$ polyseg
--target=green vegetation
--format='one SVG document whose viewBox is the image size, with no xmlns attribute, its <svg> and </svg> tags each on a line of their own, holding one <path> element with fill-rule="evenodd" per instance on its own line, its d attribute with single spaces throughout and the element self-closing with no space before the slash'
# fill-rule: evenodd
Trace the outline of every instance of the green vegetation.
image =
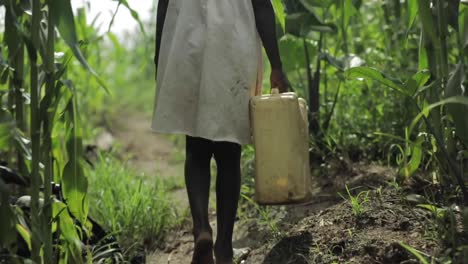
<svg viewBox="0 0 468 264">
<path fill-rule="evenodd" d="M 369 202 L 369 191 L 362 191 L 358 193 L 358 194 L 354 196 L 350 191 L 347 185 L 345 188 L 347 193 L 347 197 L 344 196 L 340 194 L 341 197 L 348 202 L 352 208 L 352 211 L 354 215 L 358 218 L 362 216 L 366 211 L 365 208 L 365 204 Z"/>
<path fill-rule="evenodd" d="M 252 207 L 256 208 L 253 215 L 259 215 L 261 219 L 255 219 L 256 221 L 261 220 L 257 224 L 261 227 L 266 226 L 269 231 L 275 237 L 282 235 L 278 228 L 277 224 L 278 221 L 270 211 L 270 208 L 266 206 L 261 206 L 257 204 L 254 200 L 247 195 L 241 193 L 241 198 L 247 202 L 247 208 Z M 239 213 L 239 217 L 245 221 L 252 220 L 253 218 L 247 214 L 249 212 L 242 212 L 242 208 Z"/>
<path fill-rule="evenodd" d="M 30 186 L 30 221 L 18 222 L 16 211 L 8 204 L 9 191 L 3 187 L 2 196 L 2 225 L 6 228 L 0 237 L 2 248 L 11 251 L 16 247 L 16 230 L 20 231 L 22 238 L 28 242 L 32 261 L 50 263 L 58 261 L 67 262 L 79 262 L 82 258 L 80 235 L 89 234 L 90 225 L 87 220 L 89 206 L 86 193 L 88 183 L 81 166 L 82 136 L 75 86 L 66 74 L 73 54 L 90 74 L 97 76 L 88 65 L 79 48 L 72 9 L 69 1 L 59 1 L 51 0 L 26 2 L 12 1 L 4 1 L 0 4 L 5 7 L 5 31 L 2 35 L 7 53 L 2 53 L 2 110 L 2 150 L 6 153 L 5 160 L 16 167 L 21 174 L 29 178 Z M 53 198 L 51 181 L 61 182 L 64 197 L 67 204 Z M 53 232 L 60 242 L 58 246 L 53 247 Z M 81 224 L 81 228 L 75 228 L 72 216 Z M 59 32 L 62 39 L 57 39 L 55 29 Z M 96 76 L 96 81 L 104 87 L 103 82 Z M 56 56 L 60 49 L 64 54 Z M 57 42 L 63 43 L 60 47 Z M 2 179 L 1 184 L 6 185 Z"/>
<path fill-rule="evenodd" d="M 110 155 L 100 156 L 94 167 L 88 169 L 89 185 L 89 201 L 93 205 L 90 209 L 90 213 L 98 222 L 102 224 L 113 234 L 120 238 L 119 243 L 125 248 L 133 248 L 138 241 L 143 241 L 148 248 L 153 248 L 163 238 L 164 232 L 177 225 L 177 221 L 173 205 L 168 201 L 166 190 L 167 188 L 163 181 L 157 178 L 147 179 L 127 167 L 122 165 L 120 161 Z"/>
<path fill-rule="evenodd" d="M 89 17 L 85 9 L 77 10 L 74 17 L 69 0 L 24 1 L 6 0 L 0 2 L 5 11 L 0 48 L 0 210 L 0 262 L 23 263 L 26 258 L 38 263 L 77 263 L 105 261 L 111 258 L 128 261 L 145 247 L 151 249 L 163 241 L 171 228 L 179 227 L 186 217 L 177 215 L 168 192 L 184 187 L 182 177 L 160 179 L 143 176 L 122 159 L 133 154 L 114 147 L 111 153 L 98 153 L 98 159 L 86 164 L 86 153 L 101 132 L 113 130 L 114 121 L 134 112 L 150 117 L 153 104 L 154 86 L 153 45 L 154 21 L 139 21 L 139 28 L 125 44 L 111 32 L 101 32 L 95 18 Z M 397 189 L 398 195 L 414 195 L 408 209 L 428 211 L 433 224 L 425 227 L 427 239 L 436 242 L 444 250 L 433 256 L 402 242 L 398 244 L 422 262 L 462 263 L 468 252 L 467 236 L 468 230 L 468 102 L 466 88 L 468 84 L 468 1 L 461 0 L 273 0 L 277 15 L 281 54 L 293 90 L 308 100 L 310 109 L 311 159 L 315 181 L 321 182 L 341 171 L 348 173 L 355 163 L 387 164 L 398 171 L 390 184 L 377 188 L 377 198 L 384 204 L 386 189 Z M 243 185 L 239 216 L 241 220 L 255 222 L 277 238 L 285 234 L 273 209 L 254 204 L 254 149 L 248 145 L 243 152 Z M 370 192 L 366 190 L 355 195 L 346 185 L 346 201 L 357 219 L 365 214 Z M 90 217 L 118 240 L 113 242 L 100 237 L 100 242 L 93 243 L 93 227 Z M 31 196 L 30 210 L 25 210 L 11 201 L 22 195 Z M 5 177 L 13 170 L 22 187 L 11 188 L 12 182 Z M 170 160 L 179 164 L 183 159 L 183 152 L 174 150 Z M 174 146 L 183 149 L 183 138 L 169 137 Z M 51 182 L 60 183 L 64 199 L 55 190 Z M 348 227 L 348 237 L 357 238 L 354 227 Z M 127 1 L 119 0 L 123 7 L 131 9 Z M 264 87 L 269 87 L 268 74 L 265 74 Z M 314 252 L 319 256 L 321 247 L 317 246 Z M 27 254 L 19 254 L 22 246 Z"/>
<path fill-rule="evenodd" d="M 407 250 L 412 254 L 417 257 L 418 260 L 423 264 L 429 264 L 429 263 L 426 259 L 422 254 L 422 252 L 420 252 L 417 250 L 403 243 L 400 243 L 401 246 Z M 432 261 L 431 263 L 433 263 Z"/>
<path fill-rule="evenodd" d="M 0 181 L 1 191 L 1 225 L 0 240 L 2 261 L 23 263 L 22 257 L 30 257 L 35 263 L 82 263 L 89 259 L 97 262 L 107 258 L 113 252 L 112 243 L 90 245 L 95 249 L 87 252 L 83 246 L 98 238 L 92 223 L 88 219 L 90 208 L 90 199 L 96 198 L 88 194 L 88 187 L 96 182 L 96 175 L 84 169 L 84 154 L 83 139 L 86 143 L 96 134 L 94 126 L 102 120 L 89 118 L 104 108 L 105 98 L 109 98 L 110 87 L 119 87 L 109 75 L 101 74 L 101 57 L 96 55 L 104 45 L 93 24 L 88 26 L 84 10 L 79 10 L 75 18 L 69 1 L 35 1 L 1 1 L 0 6 L 5 8 L 4 22 L 5 30 L 2 34 L 1 60 L 1 144 L 2 178 L 14 169 L 12 182 L 19 181 L 27 187 L 30 183 L 30 188 L 11 189 L 6 186 L 12 183 L 3 178 Z M 137 207 L 121 212 L 123 216 L 114 214 L 112 219 L 117 226 L 110 226 L 113 232 L 122 232 L 123 227 L 126 235 L 133 230 L 137 234 L 147 233 L 151 237 L 150 244 L 160 239 L 162 230 L 171 218 L 167 199 L 161 202 L 163 194 L 160 187 L 148 189 L 144 184 L 141 194 L 154 194 L 150 197 L 129 197 L 135 202 L 127 206 L 139 205 L 152 208 L 152 212 Z M 26 214 L 17 206 L 8 202 L 13 198 L 24 194 L 31 195 L 30 211 Z M 143 216 L 159 216 L 145 221 L 145 226 L 138 227 L 129 222 L 128 213 L 139 213 Z M 18 249 L 17 232 L 27 244 Z M 51 182 L 61 183 L 61 192 L 54 190 Z M 120 182 L 132 190 L 139 190 L 133 184 Z M 110 200 L 104 200 L 108 210 L 116 209 L 109 206 Z M 16 255 L 22 250 L 31 252 L 27 255 Z M 126 1 L 122 1 L 123 5 L 130 9 Z M 128 81 L 128 76 L 117 75 Z M 161 207 L 150 204 L 157 201 Z M 136 218 L 132 221 L 142 220 L 148 218 Z M 129 230 L 127 225 L 132 225 L 133 229 Z M 120 105 L 111 109 L 116 111 Z M 90 211 L 97 212 L 93 206 Z M 116 38 L 109 34 L 109 38 Z"/>
</svg>

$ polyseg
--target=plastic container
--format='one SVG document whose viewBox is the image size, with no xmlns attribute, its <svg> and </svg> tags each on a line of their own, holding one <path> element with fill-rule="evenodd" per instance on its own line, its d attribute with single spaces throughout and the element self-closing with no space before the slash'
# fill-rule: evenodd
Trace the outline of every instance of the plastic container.
<svg viewBox="0 0 468 264">
<path fill-rule="evenodd" d="M 253 97 L 250 104 L 252 128 L 255 153 L 255 201 L 260 204 L 290 204 L 307 202 L 311 197 L 311 180 L 309 160 L 309 140 L 308 129 L 307 104 L 305 100 L 297 97 L 296 93 L 287 93 L 279 94 L 277 89 L 273 89 L 272 94 Z"/>
</svg>

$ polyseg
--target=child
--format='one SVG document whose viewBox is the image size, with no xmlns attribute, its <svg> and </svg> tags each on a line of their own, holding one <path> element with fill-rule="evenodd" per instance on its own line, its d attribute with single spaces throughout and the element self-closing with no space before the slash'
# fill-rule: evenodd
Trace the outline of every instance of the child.
<svg viewBox="0 0 468 264">
<path fill-rule="evenodd" d="M 217 264 L 233 264 L 232 236 L 240 190 L 240 171 L 241 145 L 250 143 L 249 101 L 251 96 L 259 93 L 259 89 L 262 82 L 261 41 L 265 49 L 271 65 L 271 86 L 280 88 L 280 92 L 287 92 L 287 81 L 282 69 L 276 36 L 275 15 L 270 0 L 159 0 L 157 17 L 156 48 L 155 62 L 157 66 L 157 88 L 152 128 L 155 132 L 186 135 L 186 148 L 185 179 L 193 222 L 193 231 L 195 244 L 192 264 L 213 264 L 213 247 L 212 230 L 209 224 L 208 211 L 210 180 L 210 161 L 214 156 L 218 172 L 216 186 L 217 239 L 214 245 L 214 252 Z"/>
</svg>

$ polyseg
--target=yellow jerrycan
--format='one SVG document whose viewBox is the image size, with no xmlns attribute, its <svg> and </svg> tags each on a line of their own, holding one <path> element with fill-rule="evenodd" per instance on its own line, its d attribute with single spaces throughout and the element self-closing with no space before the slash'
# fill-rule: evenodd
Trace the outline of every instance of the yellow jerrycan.
<svg viewBox="0 0 468 264">
<path fill-rule="evenodd" d="M 255 151 L 255 199 L 257 203 L 270 205 L 302 203 L 311 199 L 311 178 L 309 160 L 309 144 L 307 103 L 304 99 L 300 98 L 294 93 L 279 93 L 278 89 L 272 89 L 272 95 L 255 96 L 251 100 L 250 105 L 253 139 Z"/>
</svg>

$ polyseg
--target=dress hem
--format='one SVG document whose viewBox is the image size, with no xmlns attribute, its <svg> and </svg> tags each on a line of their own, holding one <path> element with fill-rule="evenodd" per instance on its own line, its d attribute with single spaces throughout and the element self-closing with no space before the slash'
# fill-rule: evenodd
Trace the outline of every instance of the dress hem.
<svg viewBox="0 0 468 264">
<path fill-rule="evenodd" d="M 151 126 L 151 131 L 156 134 L 166 134 L 181 135 L 185 135 L 193 137 L 199 137 L 218 142 L 229 142 L 236 143 L 242 145 L 248 145 L 252 144 L 252 140 L 248 141 L 243 141 L 230 137 L 211 137 L 203 135 L 192 133 L 186 131 L 180 130 L 167 130 L 159 129 L 152 127 Z"/>
</svg>

